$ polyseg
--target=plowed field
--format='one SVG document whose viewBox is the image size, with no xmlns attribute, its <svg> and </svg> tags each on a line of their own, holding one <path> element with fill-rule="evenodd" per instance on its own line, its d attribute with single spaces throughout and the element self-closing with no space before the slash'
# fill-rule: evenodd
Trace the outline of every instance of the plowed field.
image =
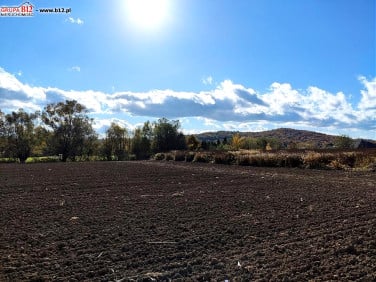
<svg viewBox="0 0 376 282">
<path fill-rule="evenodd" d="M 206 164 L 144 161 L 134 162 L 61 163 L 23 165 L 0 164 L 0 281 L 226 281 L 322 281 L 335 280 L 376 281 L 376 173 L 244 167 Z"/>
</svg>

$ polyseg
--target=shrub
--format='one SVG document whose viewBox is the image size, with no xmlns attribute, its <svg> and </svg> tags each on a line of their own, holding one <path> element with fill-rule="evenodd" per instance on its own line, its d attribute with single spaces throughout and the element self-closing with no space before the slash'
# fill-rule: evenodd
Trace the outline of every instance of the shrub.
<svg viewBox="0 0 376 282">
<path fill-rule="evenodd" d="M 195 154 L 194 152 L 189 152 L 185 154 L 185 161 L 188 162 L 192 162 L 194 160 Z"/>
<path fill-rule="evenodd" d="M 174 159 L 174 154 L 170 153 L 166 153 L 165 156 L 164 160 L 169 161 L 173 161 Z"/>
<path fill-rule="evenodd" d="M 0 158 L 0 163 L 18 163 L 19 161 L 18 159 L 14 158 Z"/>
<path fill-rule="evenodd" d="M 259 166 L 260 162 L 260 156 L 258 155 L 254 155 L 248 154 L 246 158 L 248 159 L 244 160 L 249 164 L 247 165 L 254 166 Z"/>
<path fill-rule="evenodd" d="M 197 162 L 208 163 L 211 161 L 212 161 L 212 157 L 207 153 L 203 153 L 199 152 L 197 153 L 196 153 L 194 157 L 193 162 Z"/>
<path fill-rule="evenodd" d="M 129 160 L 132 161 L 138 160 L 137 159 L 137 158 L 136 154 L 130 154 L 129 156 Z"/>
<path fill-rule="evenodd" d="M 174 154 L 174 160 L 177 161 L 185 161 L 186 158 L 184 157 L 186 156 L 184 152 L 182 151 L 175 151 Z"/>
<path fill-rule="evenodd" d="M 334 154 L 326 153 L 310 152 L 303 156 L 303 163 L 306 168 L 310 168 L 323 169 L 327 168 L 328 165 L 335 159 L 333 155 Z"/>
<path fill-rule="evenodd" d="M 360 153 L 356 156 L 356 157 L 354 166 L 362 169 L 374 166 L 374 163 L 376 163 L 376 156 L 373 156 L 364 152 Z"/>
<path fill-rule="evenodd" d="M 287 167 L 301 167 L 303 164 L 303 160 L 301 155 L 299 154 L 286 154 L 284 157 L 285 162 L 284 166 Z"/>
<path fill-rule="evenodd" d="M 277 167 L 282 166 L 283 160 L 284 159 L 277 155 L 279 154 L 269 153 L 265 153 L 267 154 L 260 154 L 257 160 L 258 166 L 275 167 Z"/>
<path fill-rule="evenodd" d="M 329 165 L 327 166 L 330 168 L 338 170 L 341 170 L 346 168 L 347 167 L 343 164 L 337 159 L 336 159 L 332 161 L 331 161 Z"/>
<path fill-rule="evenodd" d="M 221 153 L 218 153 L 214 155 L 214 163 L 219 164 L 226 164 L 230 165 L 231 164 L 236 163 L 236 158 L 234 154 L 230 152 L 225 152 Z"/>
<path fill-rule="evenodd" d="M 163 153 L 156 153 L 154 156 L 154 160 L 156 160 L 160 161 L 165 159 L 165 154 Z"/>
<path fill-rule="evenodd" d="M 239 154 L 236 159 L 236 164 L 239 165 L 243 166 L 247 166 L 251 165 L 250 156 L 249 154 Z"/>
<path fill-rule="evenodd" d="M 337 160 L 342 166 L 354 167 L 356 159 L 357 159 L 357 154 L 354 152 L 343 152 L 338 155 Z"/>
<path fill-rule="evenodd" d="M 244 153 L 236 155 L 236 164 L 244 166 L 258 166 L 279 167 L 300 167 L 303 161 L 301 155 L 297 154 L 275 153 L 266 153 L 255 152 L 251 153 L 244 154 Z"/>
<path fill-rule="evenodd" d="M 60 160 L 58 156 L 48 156 L 46 157 L 29 157 L 26 161 L 26 163 L 46 163 L 55 162 L 59 162 Z"/>
<path fill-rule="evenodd" d="M 372 170 L 376 170 L 376 151 L 354 151 L 350 152 L 338 151 L 310 151 L 306 152 L 300 151 L 291 152 L 291 151 L 262 152 L 254 150 L 227 151 L 216 151 L 212 152 L 208 151 L 195 152 L 189 151 L 177 151 L 169 153 L 158 153 L 154 155 L 154 160 L 168 160 L 194 162 L 224 164 L 235 164 L 243 166 L 276 167 L 294 167 L 318 169 L 348 169 L 352 168 Z"/>
</svg>

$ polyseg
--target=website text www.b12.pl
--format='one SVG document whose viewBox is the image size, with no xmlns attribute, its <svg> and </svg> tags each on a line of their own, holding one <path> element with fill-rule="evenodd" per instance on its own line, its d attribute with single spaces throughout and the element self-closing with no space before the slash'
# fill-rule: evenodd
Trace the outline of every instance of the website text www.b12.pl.
<svg viewBox="0 0 376 282">
<path fill-rule="evenodd" d="M 67 13 L 65 14 L 71 13 L 71 8 L 41 8 L 37 10 L 40 13 Z"/>
</svg>

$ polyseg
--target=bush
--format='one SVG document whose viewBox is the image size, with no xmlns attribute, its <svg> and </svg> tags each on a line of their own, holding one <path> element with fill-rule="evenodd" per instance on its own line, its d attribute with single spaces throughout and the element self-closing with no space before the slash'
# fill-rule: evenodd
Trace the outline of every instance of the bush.
<svg viewBox="0 0 376 282">
<path fill-rule="evenodd" d="M 357 158 L 357 154 L 354 152 L 343 152 L 338 155 L 337 159 L 336 159 L 341 166 L 354 167 Z"/>
<path fill-rule="evenodd" d="M 235 164 L 243 166 L 276 167 L 295 167 L 317 169 L 349 169 L 353 168 L 359 169 L 376 170 L 376 151 L 326 151 L 293 151 L 295 152 L 287 151 L 265 152 L 244 150 L 238 151 L 213 151 L 215 152 L 208 151 L 196 152 L 174 151 L 170 153 L 158 153 L 154 155 L 154 160 L 170 160 L 192 162 L 224 164 L 230 165 Z"/>
<path fill-rule="evenodd" d="M 174 154 L 170 153 L 166 153 L 165 156 L 164 160 L 169 161 L 173 161 L 174 159 Z"/>
<path fill-rule="evenodd" d="M 174 160 L 177 161 L 185 161 L 186 159 L 186 154 L 182 151 L 175 151 L 174 154 Z"/>
<path fill-rule="evenodd" d="M 250 154 L 245 154 L 247 155 L 242 154 L 237 157 L 237 159 L 236 163 L 243 166 L 260 166 L 261 164 L 261 159 L 260 155 Z"/>
<path fill-rule="evenodd" d="M 219 164 L 228 164 L 228 165 L 236 163 L 236 158 L 234 154 L 230 152 L 224 152 L 222 153 L 218 153 L 214 155 L 214 163 Z"/>
<path fill-rule="evenodd" d="M 46 163 L 55 162 L 59 162 L 60 160 L 58 156 L 48 156 L 46 157 L 29 157 L 26 161 L 26 163 Z"/>
<path fill-rule="evenodd" d="M 163 153 L 156 153 L 154 156 L 154 160 L 160 161 L 165 159 L 165 154 Z"/>
<path fill-rule="evenodd" d="M 310 152 L 303 156 L 303 163 L 306 168 L 324 169 L 329 167 L 327 166 L 335 159 L 332 153 L 327 153 Z"/>
<path fill-rule="evenodd" d="M 303 160 L 301 155 L 299 154 L 286 154 L 284 157 L 285 162 L 284 166 L 287 167 L 301 167 L 303 164 Z"/>
<path fill-rule="evenodd" d="M 375 155 L 373 156 L 364 152 L 360 153 L 356 156 L 356 157 L 354 166 L 358 168 L 365 169 L 366 169 L 369 167 L 373 167 L 376 162 L 376 157 Z"/>
<path fill-rule="evenodd" d="M 192 162 L 194 160 L 195 154 L 194 152 L 189 152 L 185 154 L 185 161 L 188 162 Z"/>
<path fill-rule="evenodd" d="M 19 163 L 19 160 L 15 158 L 0 158 L 0 163 Z"/>
<path fill-rule="evenodd" d="M 341 170 L 346 168 L 347 167 L 343 164 L 337 159 L 336 159 L 332 161 L 331 162 L 328 166 L 330 168 L 338 170 Z"/>
<path fill-rule="evenodd" d="M 137 159 L 137 158 L 136 154 L 130 154 L 129 156 L 129 160 L 132 161 L 138 160 Z"/>
<path fill-rule="evenodd" d="M 250 156 L 248 155 L 243 154 L 239 154 L 236 158 L 236 164 L 238 165 L 245 166 L 249 166 L 251 164 L 250 160 Z"/>
<path fill-rule="evenodd" d="M 212 157 L 207 153 L 203 153 L 200 152 L 196 153 L 194 157 L 193 162 L 197 162 L 208 163 L 212 161 Z"/>
</svg>

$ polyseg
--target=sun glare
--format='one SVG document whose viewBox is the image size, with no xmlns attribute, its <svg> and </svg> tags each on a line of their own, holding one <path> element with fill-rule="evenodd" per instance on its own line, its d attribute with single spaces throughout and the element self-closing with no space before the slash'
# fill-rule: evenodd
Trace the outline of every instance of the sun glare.
<svg viewBox="0 0 376 282">
<path fill-rule="evenodd" d="M 139 28 L 144 29 L 156 29 L 160 27 L 164 24 L 167 19 L 169 11 L 169 5 L 168 0 L 126 0 L 126 8 L 128 20 L 131 24 Z"/>
</svg>

